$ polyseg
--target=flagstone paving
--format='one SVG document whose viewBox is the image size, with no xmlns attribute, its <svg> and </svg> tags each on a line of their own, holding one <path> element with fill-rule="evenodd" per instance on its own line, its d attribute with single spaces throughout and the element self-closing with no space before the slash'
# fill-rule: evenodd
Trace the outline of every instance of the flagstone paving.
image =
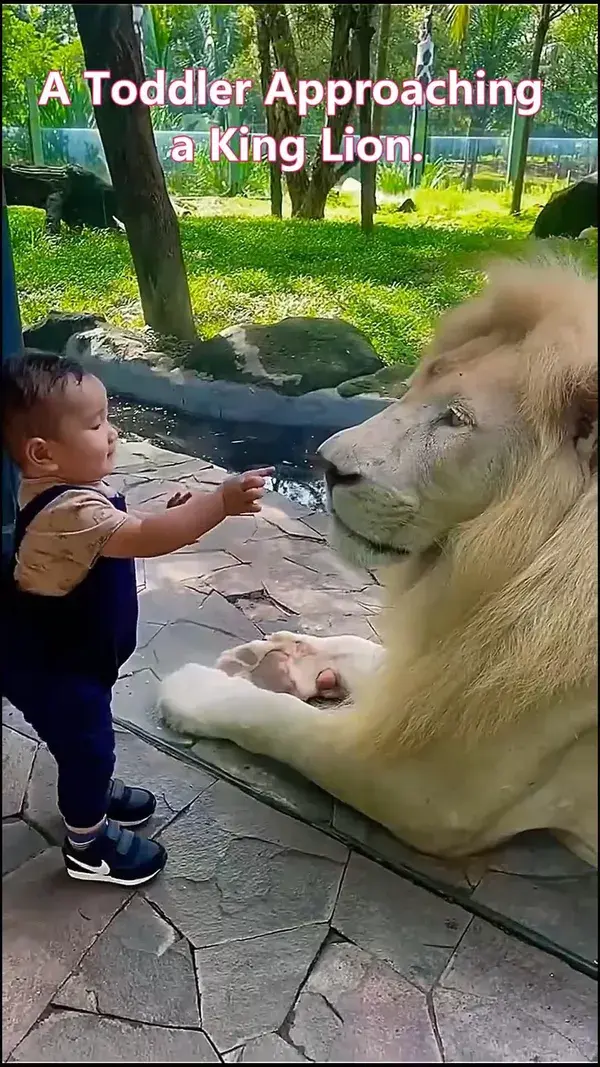
<svg viewBox="0 0 600 1067">
<path fill-rule="evenodd" d="M 376 636 L 379 590 L 375 577 L 351 573 L 326 549 L 322 521 L 273 493 L 260 517 L 230 520 L 192 549 L 139 567 L 141 642 L 116 689 L 118 773 L 127 780 L 143 782 L 158 795 L 157 812 L 146 832 L 163 840 L 171 857 L 163 874 L 142 893 L 69 881 L 57 846 L 61 839 L 52 759 L 15 709 L 3 704 L 3 1062 L 597 1062 L 597 988 L 592 969 L 597 956 L 597 875 L 544 835 L 527 835 L 487 860 L 452 867 L 418 856 L 381 829 L 282 768 L 221 743 L 183 741 L 162 727 L 153 708 L 157 680 L 191 657 L 211 664 L 222 649 L 276 629 Z M 221 469 L 141 443 L 124 447 L 116 481 L 137 507 L 163 506 L 170 493 L 190 481 L 207 488 L 223 478 Z"/>
</svg>

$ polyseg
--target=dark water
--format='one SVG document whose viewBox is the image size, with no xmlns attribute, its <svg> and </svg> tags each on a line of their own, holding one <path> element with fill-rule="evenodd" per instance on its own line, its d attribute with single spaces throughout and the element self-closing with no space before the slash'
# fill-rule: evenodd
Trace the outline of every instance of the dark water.
<svg viewBox="0 0 600 1067">
<path fill-rule="evenodd" d="M 210 460 L 217 465 L 235 471 L 264 466 L 277 468 L 270 487 L 294 502 L 319 511 L 325 510 L 322 474 L 314 464 L 316 449 L 334 430 L 319 429 L 314 431 L 251 423 L 225 422 L 182 415 L 157 407 L 148 407 L 121 399 L 112 398 L 110 402 L 110 416 L 125 441 L 148 439 L 156 446 L 191 456 Z"/>
</svg>

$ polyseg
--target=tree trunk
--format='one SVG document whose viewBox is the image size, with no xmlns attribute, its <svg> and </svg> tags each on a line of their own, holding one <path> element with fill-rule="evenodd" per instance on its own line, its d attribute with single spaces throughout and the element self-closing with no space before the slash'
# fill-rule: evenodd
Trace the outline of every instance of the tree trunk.
<svg viewBox="0 0 600 1067">
<path fill-rule="evenodd" d="M 253 4 L 256 15 L 264 21 L 275 58 L 277 70 L 285 71 L 294 94 L 296 94 L 299 76 L 299 70 L 295 46 L 287 13 L 284 4 Z M 300 134 L 302 120 L 296 109 L 283 100 L 278 100 L 272 108 L 276 139 L 280 141 L 284 136 L 296 136 Z M 286 181 L 293 216 L 298 214 L 308 188 L 309 179 L 305 169 L 297 172 L 286 172 Z"/>
<path fill-rule="evenodd" d="M 367 80 L 371 78 L 371 43 L 375 32 L 374 25 L 375 4 L 360 4 L 356 31 L 359 57 L 358 68 L 359 78 Z M 375 209 L 376 163 L 361 161 L 360 168 L 361 192 L 361 229 L 366 233 L 372 232 Z M 372 104 L 370 92 L 365 93 L 364 103 L 360 108 L 360 138 L 367 137 L 372 135 Z"/>
<path fill-rule="evenodd" d="M 348 4 L 337 4 L 333 10 L 333 26 L 332 49 L 329 76 L 330 80 L 342 79 L 355 83 L 358 70 L 358 44 L 356 36 L 358 5 Z M 299 217 L 310 219 L 320 219 L 324 217 L 324 209 L 328 194 L 345 173 L 352 169 L 354 164 L 342 164 L 335 170 L 335 164 L 325 162 L 322 157 L 322 143 L 318 147 L 312 169 L 310 184 L 303 203 L 298 212 Z M 327 124 L 331 131 L 331 138 L 333 150 L 338 153 L 344 130 L 350 120 L 354 105 L 352 101 L 337 110 L 336 115 L 328 117 Z"/>
<path fill-rule="evenodd" d="M 286 174 L 286 181 L 293 216 L 308 219 L 323 219 L 328 194 L 345 173 L 353 168 L 354 163 L 344 163 L 336 167 L 335 163 L 326 163 L 322 157 L 322 144 L 319 144 L 310 171 L 306 168 L 299 172 Z M 285 5 L 277 4 L 253 4 L 257 22 L 257 36 L 265 31 L 259 29 L 260 22 L 264 22 L 277 69 L 286 72 L 291 87 L 296 93 L 299 74 L 297 55 Z M 329 79 L 345 79 L 353 83 L 356 79 L 358 70 L 358 44 L 356 34 L 358 11 L 362 5 L 338 4 L 333 6 L 333 35 Z M 295 108 L 280 100 L 271 107 L 274 135 L 279 142 L 283 136 L 299 136 L 302 121 Z M 337 110 L 336 115 L 328 118 L 333 150 L 338 153 L 345 126 L 349 123 L 354 105 L 353 100 Z M 370 8 L 377 5 L 363 5 Z"/>
<path fill-rule="evenodd" d="M 377 48 L 377 55 L 375 80 L 380 81 L 386 79 L 388 68 L 388 56 L 392 8 L 392 4 L 381 4 L 381 10 Z M 372 104 L 372 132 L 374 136 L 381 137 L 384 128 L 385 108 L 380 105 Z M 376 187 L 376 163 L 375 166 L 374 210 L 377 211 Z"/>
<path fill-rule="evenodd" d="M 520 215 L 529 142 L 534 117 L 530 115 L 525 117 L 522 142 L 516 168 L 510 212 L 513 215 Z M 542 4 L 534 40 L 531 64 L 529 77 L 533 80 L 538 78 L 543 50 L 551 22 L 551 4 Z"/>
<path fill-rule="evenodd" d="M 324 219 L 327 199 L 335 182 L 335 177 L 332 173 L 332 166 L 325 165 L 313 171 L 309 186 L 297 213 L 297 217 L 312 220 L 320 220 Z"/>
<path fill-rule="evenodd" d="M 271 58 L 271 43 L 269 27 L 264 15 L 264 5 L 254 5 L 257 34 L 257 43 L 260 66 L 261 87 L 264 100 L 273 75 L 273 70 Z M 271 215 L 278 218 L 282 218 L 283 212 L 283 203 L 282 180 L 280 165 L 276 162 L 269 164 L 270 182 L 270 201 Z M 265 108 L 267 132 L 272 137 L 277 138 L 277 124 L 274 109 L 278 106 L 277 103 L 269 108 Z"/>
<path fill-rule="evenodd" d="M 118 213 L 125 227 L 137 277 L 145 322 L 160 334 L 192 340 L 196 335 L 176 216 L 168 195 L 163 171 L 158 156 L 148 107 L 138 102 L 126 107 L 114 104 L 104 81 L 102 105 L 94 109 L 118 206 Z M 110 70 L 112 82 L 126 78 L 138 85 L 145 79 L 142 58 L 134 28 L 131 5 L 109 4 L 75 4 L 73 8 L 82 44 L 87 70 Z"/>
<path fill-rule="evenodd" d="M 386 78 L 388 71 L 388 58 L 392 8 L 392 4 L 382 4 L 377 49 L 376 73 L 375 80 L 380 81 Z M 382 134 L 384 126 L 385 108 L 381 105 L 373 104 L 373 135 L 378 137 Z"/>
<path fill-rule="evenodd" d="M 475 124 L 472 117 L 469 124 L 468 139 L 468 150 L 467 157 L 464 168 L 464 187 L 465 191 L 471 191 L 473 187 L 475 175 L 479 157 L 479 139 L 484 136 L 488 120 L 488 107 L 486 105 L 481 108 L 481 112 Z M 476 140 L 476 142 L 471 149 L 471 139 Z"/>
</svg>

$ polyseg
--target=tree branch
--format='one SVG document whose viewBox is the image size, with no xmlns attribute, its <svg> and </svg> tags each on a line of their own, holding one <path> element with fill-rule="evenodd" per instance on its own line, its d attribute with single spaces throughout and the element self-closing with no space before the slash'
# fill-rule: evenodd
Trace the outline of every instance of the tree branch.
<svg viewBox="0 0 600 1067">
<path fill-rule="evenodd" d="M 356 160 L 352 161 L 343 163 L 340 167 L 335 170 L 333 175 L 334 179 L 333 185 L 337 185 L 344 175 L 353 169 L 356 165 Z"/>
<path fill-rule="evenodd" d="M 557 5 L 556 11 L 550 11 L 549 18 L 549 22 L 553 22 L 567 12 L 571 8 L 574 6 L 570 3 L 566 3 Z"/>
</svg>

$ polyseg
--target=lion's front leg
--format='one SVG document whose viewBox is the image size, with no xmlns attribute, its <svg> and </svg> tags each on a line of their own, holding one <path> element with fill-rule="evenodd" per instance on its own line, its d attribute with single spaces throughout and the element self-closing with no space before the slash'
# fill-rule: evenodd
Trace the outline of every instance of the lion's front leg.
<svg viewBox="0 0 600 1067">
<path fill-rule="evenodd" d="M 251 752 L 268 756 L 293 767 L 309 778 L 320 779 L 324 787 L 335 790 L 338 763 L 326 721 L 338 713 L 335 708 L 327 709 L 312 706 L 289 694 L 271 692 L 258 688 L 245 678 L 228 676 L 220 670 L 196 664 L 187 664 L 162 682 L 159 693 L 159 709 L 164 722 L 177 732 L 197 737 L 218 738 L 228 740 Z M 323 744 L 326 734 L 330 743 Z"/>
<path fill-rule="evenodd" d="M 245 678 L 256 686 L 273 692 L 290 694 L 306 701 L 316 698 L 339 700 L 354 696 L 359 685 L 375 671 L 383 656 L 383 648 L 374 642 L 353 636 L 318 638 L 281 631 L 264 640 L 259 640 L 230 649 L 219 658 L 215 666 L 229 676 Z"/>
</svg>

